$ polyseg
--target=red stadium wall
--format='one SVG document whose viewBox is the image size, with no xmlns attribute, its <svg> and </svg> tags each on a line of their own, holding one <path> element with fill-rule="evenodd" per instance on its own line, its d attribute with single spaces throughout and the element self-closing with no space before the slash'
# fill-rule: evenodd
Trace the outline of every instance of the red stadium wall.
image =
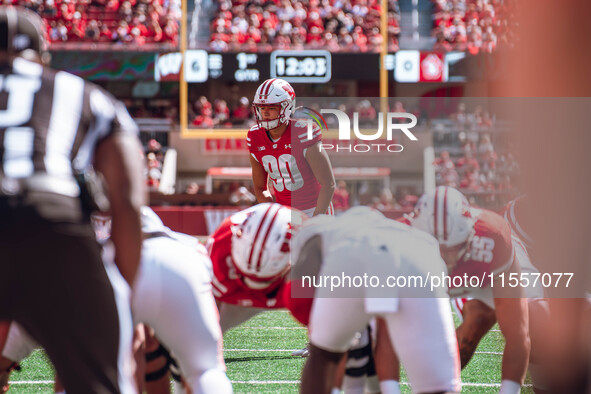
<svg viewBox="0 0 591 394">
<path fill-rule="evenodd" d="M 170 206 L 166 207 L 160 206 L 153 206 L 152 208 L 159 216 L 167 227 L 175 231 L 184 233 L 195 236 L 206 236 L 212 233 L 226 217 L 238 211 L 238 207 L 198 207 Z M 386 216 L 395 219 L 408 212 L 408 210 L 389 210 L 382 213 Z"/>
</svg>

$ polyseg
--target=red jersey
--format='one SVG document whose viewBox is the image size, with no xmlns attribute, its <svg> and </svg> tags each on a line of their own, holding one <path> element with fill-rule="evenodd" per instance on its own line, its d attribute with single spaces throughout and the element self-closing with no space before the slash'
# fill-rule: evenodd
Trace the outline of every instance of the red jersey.
<svg viewBox="0 0 591 394">
<path fill-rule="evenodd" d="M 480 279 L 479 283 L 485 287 L 489 286 L 491 282 L 489 276 L 492 272 L 495 275 L 507 271 L 512 265 L 515 258 L 511 235 L 511 229 L 506 221 L 500 215 L 488 210 L 472 208 L 472 213 L 476 219 L 474 227 L 474 234 L 466 251 L 448 275 L 452 278 L 452 286 L 453 284 L 453 277 L 467 275 L 468 278 L 475 276 Z M 449 288 L 450 296 L 455 296 L 469 291 L 469 289 Z"/>
<path fill-rule="evenodd" d="M 321 141 L 321 130 L 315 125 L 313 129 L 313 139 L 308 139 L 308 131 L 307 122 L 291 120 L 282 136 L 277 141 L 273 141 L 265 129 L 255 125 L 249 131 L 247 137 L 247 143 L 250 153 L 256 161 L 260 163 L 268 174 L 272 181 L 277 203 L 303 210 L 316 207 L 320 186 L 305 158 L 306 150 L 315 144 Z"/>
<path fill-rule="evenodd" d="M 242 280 L 241 275 L 236 271 L 231 255 L 231 245 L 232 235 L 231 226 L 234 224 L 240 224 L 247 216 L 239 212 L 224 220 L 220 226 L 210 237 L 207 242 L 207 246 L 213 265 L 213 271 L 212 288 L 216 300 L 230 304 L 248 307 L 266 308 L 273 309 L 286 307 L 285 301 L 288 299 L 282 292 L 289 291 L 285 283 L 281 283 L 279 287 L 273 287 L 271 291 L 267 289 L 258 290 L 249 288 Z"/>
</svg>

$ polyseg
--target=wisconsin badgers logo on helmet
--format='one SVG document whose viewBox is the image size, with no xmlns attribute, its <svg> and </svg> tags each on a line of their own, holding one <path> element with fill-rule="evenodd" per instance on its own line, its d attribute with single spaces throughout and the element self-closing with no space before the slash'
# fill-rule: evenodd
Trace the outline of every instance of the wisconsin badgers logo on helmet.
<svg viewBox="0 0 591 394">
<path fill-rule="evenodd" d="M 295 99 L 295 93 L 292 87 L 288 84 L 287 85 L 283 85 L 282 87 L 289 95 L 292 99 L 292 100 Z"/>
<path fill-rule="evenodd" d="M 451 247 L 456 246 L 468 241 L 473 232 L 475 220 L 471 214 L 470 205 L 468 201 L 464 195 L 455 188 L 441 186 L 436 188 L 433 192 L 425 193 L 418 201 L 415 208 L 415 213 L 411 225 L 432 235 L 439 241 L 440 245 L 447 247 Z"/>
<path fill-rule="evenodd" d="M 257 289 L 267 288 L 280 279 L 290 270 L 290 243 L 293 232 L 300 227 L 306 215 L 297 210 L 274 203 L 262 203 L 247 210 L 247 219 L 233 227 L 231 252 L 233 262 L 237 271 L 244 276 L 244 281 L 247 286 Z"/>
<path fill-rule="evenodd" d="M 293 88 L 287 81 L 276 78 L 265 80 L 258 88 L 253 101 L 253 107 L 258 126 L 270 130 L 276 128 L 283 124 L 288 123 L 295 108 L 295 92 Z M 274 119 L 263 119 L 261 107 L 266 106 L 274 106 L 276 105 L 280 106 L 280 111 L 278 117 Z"/>
</svg>

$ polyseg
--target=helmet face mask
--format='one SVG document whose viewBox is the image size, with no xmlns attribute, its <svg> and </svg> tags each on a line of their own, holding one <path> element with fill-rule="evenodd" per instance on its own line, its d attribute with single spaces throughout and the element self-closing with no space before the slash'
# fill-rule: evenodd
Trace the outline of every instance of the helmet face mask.
<svg viewBox="0 0 591 394">
<path fill-rule="evenodd" d="M 242 222 L 232 226 L 232 244 L 231 249 L 232 261 L 235 268 L 243 277 L 244 283 L 249 287 L 255 289 L 272 288 L 274 284 L 278 284 L 289 271 L 290 267 L 290 243 L 295 223 L 300 221 L 301 212 L 275 203 L 266 203 L 257 205 L 243 212 L 246 216 Z"/>
<path fill-rule="evenodd" d="M 258 126 L 266 129 L 271 130 L 288 123 L 295 108 L 295 92 L 289 83 L 281 79 L 274 78 L 265 81 L 258 87 L 252 104 Z M 276 105 L 280 106 L 278 117 L 274 119 L 263 119 L 262 107 Z"/>
</svg>

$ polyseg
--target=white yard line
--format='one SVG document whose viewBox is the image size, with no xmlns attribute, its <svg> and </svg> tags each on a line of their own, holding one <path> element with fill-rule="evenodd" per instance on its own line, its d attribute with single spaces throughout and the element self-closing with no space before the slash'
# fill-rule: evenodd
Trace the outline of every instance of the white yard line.
<svg viewBox="0 0 591 394">
<path fill-rule="evenodd" d="M 307 330 L 307 328 L 305 327 L 282 327 L 280 326 L 268 327 L 248 326 L 241 326 L 235 328 L 242 329 L 263 329 L 282 330 Z"/>
<path fill-rule="evenodd" d="M 249 384 L 256 385 L 279 384 L 300 384 L 300 380 L 264 380 L 260 381 L 256 380 L 249 380 L 247 381 L 231 381 L 232 384 Z M 10 381 L 9 384 L 12 385 L 23 385 L 48 384 L 52 384 L 55 382 L 52 380 L 38 380 L 36 381 Z M 502 385 L 499 383 L 476 383 L 464 382 L 461 386 L 468 387 L 499 387 Z M 521 387 L 532 387 L 532 384 L 526 384 Z M 409 385 L 405 382 L 401 382 L 400 385 Z"/>
<path fill-rule="evenodd" d="M 237 349 L 231 348 L 233 349 L 224 349 L 224 351 L 229 352 L 292 352 L 300 349 Z M 474 353 L 477 354 L 501 355 L 504 354 L 501 352 L 478 351 Z"/>
</svg>

